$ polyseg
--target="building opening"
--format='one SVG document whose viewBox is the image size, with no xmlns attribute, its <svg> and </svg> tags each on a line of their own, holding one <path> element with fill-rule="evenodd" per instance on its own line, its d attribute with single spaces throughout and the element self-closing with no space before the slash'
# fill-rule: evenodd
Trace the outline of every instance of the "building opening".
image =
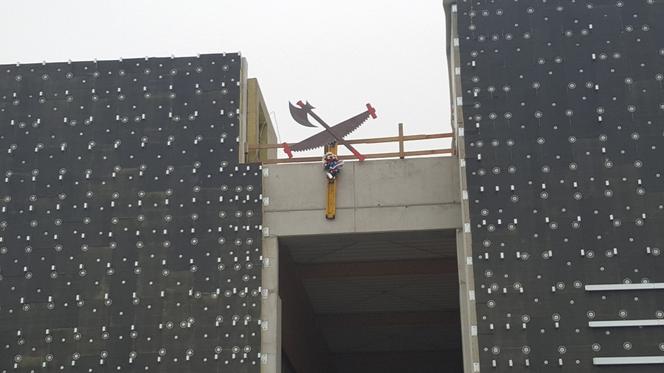
<svg viewBox="0 0 664 373">
<path fill-rule="evenodd" d="M 422 231 L 283 237 L 279 238 L 279 288 L 282 305 L 282 345 L 284 372 L 307 373 L 316 372 L 354 373 L 431 372 L 463 372 L 462 361 L 457 252 L 455 230 Z"/>
</svg>

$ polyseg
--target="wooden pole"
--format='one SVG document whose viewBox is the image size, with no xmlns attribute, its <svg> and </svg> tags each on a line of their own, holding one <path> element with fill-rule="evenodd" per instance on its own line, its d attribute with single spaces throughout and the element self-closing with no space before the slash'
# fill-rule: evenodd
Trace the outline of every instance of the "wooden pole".
<svg viewBox="0 0 664 373">
<path fill-rule="evenodd" d="M 336 178 L 327 182 L 327 194 L 326 215 L 326 219 L 331 220 L 335 219 L 336 215 Z M 335 143 L 325 147 L 325 153 L 330 152 L 336 155 L 337 153 L 337 144 Z"/>
<path fill-rule="evenodd" d="M 270 159 L 262 161 L 263 164 L 301 163 L 314 162 L 320 162 L 321 157 L 318 156 L 314 157 L 297 157 L 289 159 L 288 158 L 276 159 Z M 405 151 L 404 154 L 406 157 L 432 155 L 453 154 L 453 149 L 447 148 L 445 149 L 419 150 L 413 151 Z M 399 156 L 399 152 L 390 152 L 388 153 L 382 153 L 364 154 L 367 159 L 394 158 Z M 351 160 L 356 159 L 355 155 L 340 155 L 339 160 Z"/>
<path fill-rule="evenodd" d="M 405 158 L 404 147 L 403 126 L 403 123 L 399 123 L 398 125 L 399 149 L 399 156 L 400 160 Z"/>
</svg>

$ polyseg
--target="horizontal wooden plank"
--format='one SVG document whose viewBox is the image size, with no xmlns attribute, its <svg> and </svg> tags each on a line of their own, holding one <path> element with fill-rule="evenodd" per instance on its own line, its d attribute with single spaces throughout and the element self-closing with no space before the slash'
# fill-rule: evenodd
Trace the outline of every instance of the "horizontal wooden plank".
<svg viewBox="0 0 664 373">
<path fill-rule="evenodd" d="M 301 157 L 265 160 L 261 162 L 264 164 L 293 163 L 321 162 L 322 155 L 317 157 Z M 435 149 L 433 150 L 429 150 L 409 151 L 404 153 L 405 157 L 413 156 L 436 155 L 452 154 L 454 149 Z M 398 158 L 401 154 L 398 152 L 387 152 L 385 153 L 362 154 L 368 159 L 393 158 Z M 357 158 L 353 155 L 340 155 L 339 158 L 343 160 L 352 160 Z"/>
<path fill-rule="evenodd" d="M 345 140 L 349 144 L 371 144 L 395 142 L 401 141 L 399 136 L 392 136 L 390 137 L 383 137 L 359 139 Z M 453 133 L 440 133 L 436 134 L 409 135 L 403 136 L 402 141 L 416 141 L 449 138 L 453 138 Z M 283 144 L 252 144 L 248 146 L 249 150 L 283 148 Z"/>
</svg>

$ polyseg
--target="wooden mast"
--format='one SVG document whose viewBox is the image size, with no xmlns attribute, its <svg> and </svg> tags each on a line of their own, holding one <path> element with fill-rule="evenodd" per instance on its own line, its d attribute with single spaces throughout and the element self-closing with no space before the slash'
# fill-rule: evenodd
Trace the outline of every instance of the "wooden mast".
<svg viewBox="0 0 664 373">
<path fill-rule="evenodd" d="M 327 194 L 326 215 L 326 219 L 330 220 L 335 219 L 336 215 L 336 177 L 327 183 Z M 325 153 L 330 152 L 337 155 L 337 144 L 333 143 L 325 147 Z"/>
</svg>

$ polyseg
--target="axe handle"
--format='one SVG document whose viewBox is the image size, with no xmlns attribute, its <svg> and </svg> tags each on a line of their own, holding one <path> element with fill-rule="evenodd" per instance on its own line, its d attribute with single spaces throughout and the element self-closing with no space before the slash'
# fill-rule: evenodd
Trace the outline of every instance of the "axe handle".
<svg viewBox="0 0 664 373">
<path fill-rule="evenodd" d="M 327 124 L 311 110 L 308 110 L 308 113 L 330 133 L 338 144 L 340 144 L 344 146 L 350 151 L 361 161 L 365 160 L 365 157 L 360 153 L 351 145 L 346 142 L 343 138 L 336 135 L 328 124 Z"/>
</svg>

